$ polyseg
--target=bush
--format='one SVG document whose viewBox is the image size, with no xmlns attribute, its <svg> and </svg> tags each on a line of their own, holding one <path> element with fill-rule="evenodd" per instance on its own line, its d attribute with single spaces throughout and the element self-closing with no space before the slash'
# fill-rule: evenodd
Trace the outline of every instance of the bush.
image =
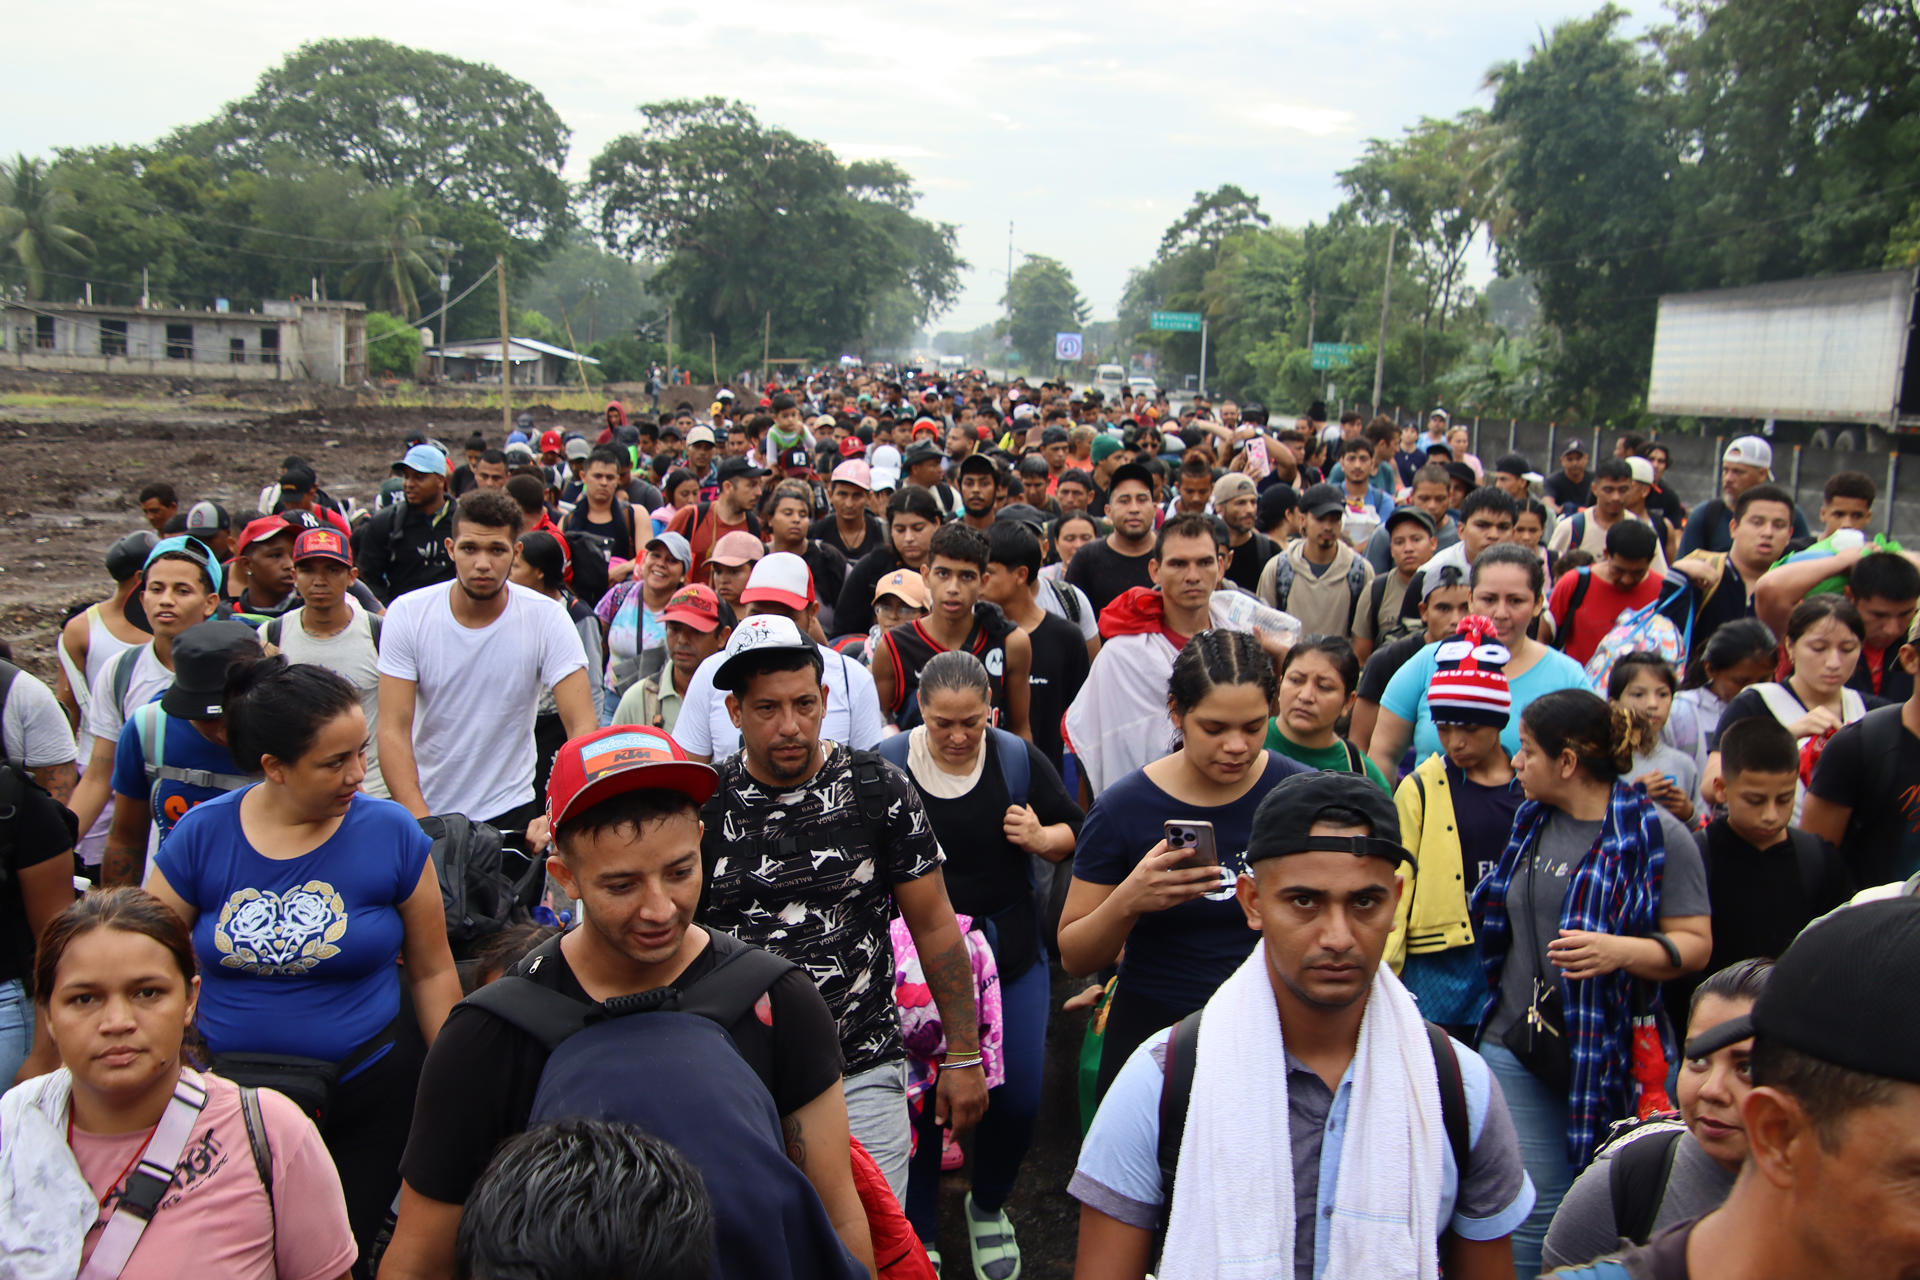
<svg viewBox="0 0 1920 1280">
<path fill-rule="evenodd" d="M 367 378 L 372 379 L 390 376 L 412 380 L 424 350 L 418 330 L 402 318 L 384 312 L 372 311 L 367 314 L 366 329 L 367 359 Z"/>
</svg>

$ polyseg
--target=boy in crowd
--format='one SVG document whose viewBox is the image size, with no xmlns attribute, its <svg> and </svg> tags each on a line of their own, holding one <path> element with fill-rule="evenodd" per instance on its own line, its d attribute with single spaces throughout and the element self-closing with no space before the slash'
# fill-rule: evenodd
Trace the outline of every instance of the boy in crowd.
<svg viewBox="0 0 1920 1280">
<path fill-rule="evenodd" d="M 1694 635 L 1705 638 L 1726 621 L 1755 614 L 1754 587 L 1785 548 L 1798 515 L 1790 495 L 1778 486 L 1764 484 L 1745 489 L 1734 503 L 1731 548 L 1724 552 L 1698 550 L 1684 555 L 1673 567 L 1693 583 Z"/>
<path fill-rule="evenodd" d="M 964 650 L 982 659 L 993 685 L 993 704 L 1007 730 L 1030 739 L 1028 711 L 1033 650 L 1027 635 L 996 606 L 981 603 L 982 582 L 988 570 L 989 546 L 985 536 L 965 524 L 948 524 L 934 532 L 925 570 L 930 609 L 926 618 L 884 633 L 871 665 L 881 707 L 903 730 L 919 723 L 916 693 L 920 671 L 936 652 Z"/>
<path fill-rule="evenodd" d="M 1920 603 L 1920 556 L 1866 543 L 1828 555 L 1793 557 L 1767 571 L 1754 587 L 1754 613 L 1777 634 L 1784 634 L 1787 617 L 1800 600 L 1833 578 L 1844 579 L 1844 592 L 1859 611 L 1866 633 L 1859 662 L 1847 684 L 1856 691 L 1894 701 L 1904 701 L 1912 691 L 1912 681 L 1895 658 L 1911 627 Z"/>
<path fill-rule="evenodd" d="M 1363 751 L 1367 748 L 1379 714 L 1380 700 L 1395 673 L 1425 645 L 1443 639 L 1468 611 L 1468 572 L 1448 564 L 1409 587 L 1409 598 L 1418 590 L 1414 616 L 1419 620 L 1420 629 L 1376 648 L 1362 670 L 1348 738 Z"/>
<path fill-rule="evenodd" d="M 1858 888 L 1835 846 L 1815 834 L 1790 826 L 1799 780 L 1800 750 L 1791 732 L 1769 716 L 1743 718 L 1727 726 L 1720 739 L 1721 773 L 1710 782 L 1712 800 L 1725 806 L 1725 815 L 1712 821 L 1698 837 L 1707 870 L 1713 923 L 1711 956 L 1703 972 L 1669 985 L 1681 1009 L 1699 980 L 1741 959 L 1780 955 L 1808 923 L 1847 901 Z"/>
<path fill-rule="evenodd" d="M 1549 548 L 1557 552 L 1576 547 L 1598 554 L 1604 549 L 1607 533 L 1621 521 L 1635 519 L 1628 509 L 1634 486 L 1632 470 L 1624 459 L 1608 458 L 1595 467 L 1592 483 L 1593 503 L 1556 524 L 1549 541 Z M 1663 574 L 1668 563 L 1656 537 L 1652 568 L 1655 574 Z"/>
<path fill-rule="evenodd" d="M 1300 505 L 1307 518 L 1307 533 L 1270 560 L 1259 579 L 1256 594 L 1267 604 L 1296 616 L 1305 635 L 1347 635 L 1352 632 L 1354 616 L 1366 597 L 1373 570 L 1346 541 L 1341 530 L 1351 508 L 1339 489 L 1329 484 L 1317 484 L 1301 495 Z"/>
<path fill-rule="evenodd" d="M 1461 536 L 1453 545 L 1444 547 L 1421 568 L 1422 581 L 1440 567 L 1449 566 L 1460 571 L 1463 582 L 1474 560 L 1488 547 L 1509 540 L 1518 517 L 1518 507 L 1513 498 L 1494 486 L 1482 486 L 1471 491 L 1461 505 L 1457 522 Z M 1412 614 L 1423 595 L 1419 584 L 1410 584 L 1402 610 L 1403 617 Z"/>
<path fill-rule="evenodd" d="M 1402 617 L 1406 592 L 1421 566 L 1437 552 L 1433 518 L 1419 506 L 1403 505 L 1389 515 L 1382 531 L 1389 539 L 1391 562 L 1387 571 L 1376 573 L 1354 622 L 1352 639 L 1356 657 L 1364 664 L 1378 645 L 1416 630 L 1411 621 Z"/>
<path fill-rule="evenodd" d="M 1771 487 L 1772 446 L 1758 436 L 1741 436 L 1732 441 L 1723 454 L 1721 472 L 1721 495 L 1702 502 L 1689 514 L 1680 542 L 1679 553 L 1683 559 L 1695 551 L 1726 553 L 1732 549 L 1736 525 L 1740 518 L 1740 500 L 1747 491 L 1763 486 Z M 1808 535 L 1808 524 L 1789 498 L 1788 505 L 1791 516 L 1790 537 Z M 1786 539 L 1782 539 L 1776 554 L 1785 552 Z"/>
<path fill-rule="evenodd" d="M 1584 665 L 1624 610 L 1637 610 L 1657 599 L 1664 581 L 1652 568 L 1659 555 L 1658 539 L 1650 525 L 1622 518 L 1606 530 L 1604 555 L 1595 565 L 1564 574 L 1555 583 L 1548 598 L 1547 623 L 1554 635 L 1554 642 L 1570 657 Z"/>
<path fill-rule="evenodd" d="M 1426 512 L 1432 524 L 1434 544 L 1431 556 L 1459 542 L 1459 527 L 1450 513 L 1451 491 L 1450 480 L 1443 466 L 1426 466 L 1417 470 L 1403 506 L 1416 507 Z M 1377 577 L 1387 574 L 1395 565 L 1388 528 L 1384 526 L 1366 543 L 1365 554 Z"/>
<path fill-rule="evenodd" d="M 155 482 L 142 487 L 138 497 L 138 504 L 143 514 L 156 533 L 163 533 L 168 522 L 173 519 L 178 510 L 178 500 L 174 487 L 165 482 Z"/>
<path fill-rule="evenodd" d="M 1000 520 L 988 532 L 988 567 L 981 589 L 981 598 L 1001 609 L 1027 638 L 1031 652 L 1029 711 L 1032 739 L 1059 772 L 1064 770 L 1061 719 L 1084 683 L 1090 664 L 1087 645 L 1079 629 L 1041 606 L 1038 600 L 1041 543 L 1030 527 L 1012 520 Z"/>
<path fill-rule="evenodd" d="M 1341 535 L 1354 548 L 1365 548 L 1394 508 L 1392 495 L 1371 484 L 1376 463 L 1373 446 L 1363 436 L 1343 441 L 1338 469 L 1342 476 L 1340 482 L 1346 503 Z"/>
<path fill-rule="evenodd" d="M 681 587 L 669 600 L 662 616 L 666 636 L 667 664 L 637 682 L 621 697 L 610 723 L 650 725 L 670 734 L 674 732 L 689 683 L 700 664 L 723 647 L 732 629 L 733 615 L 709 586 L 698 584 Z"/>
<path fill-rule="evenodd" d="M 1920 683 L 1904 702 L 1879 707 L 1835 733 L 1821 754 L 1808 787 L 1802 817 L 1802 828 L 1842 849 L 1857 882 L 1866 887 L 1904 880 L 1920 871 Z M 1909 637 L 1899 650 L 1898 661 L 1910 680 L 1920 672 L 1920 643 Z"/>
</svg>

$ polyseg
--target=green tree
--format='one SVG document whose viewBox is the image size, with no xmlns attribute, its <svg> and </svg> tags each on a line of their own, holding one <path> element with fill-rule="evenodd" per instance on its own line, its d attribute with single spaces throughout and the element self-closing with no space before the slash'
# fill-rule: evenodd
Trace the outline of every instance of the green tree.
<svg viewBox="0 0 1920 1280">
<path fill-rule="evenodd" d="M 45 298 L 49 272 L 59 266 L 84 264 L 93 246 L 90 239 L 68 223 L 76 206 L 71 191 L 51 178 L 45 162 L 21 154 L 10 163 L 0 163 L 0 248 L 4 249 L 11 271 L 24 285 L 28 299 Z"/>
<path fill-rule="evenodd" d="M 582 229 L 571 232 L 565 245 L 545 260 L 534 274 L 519 281 L 512 292 L 517 305 L 537 311 L 557 326 L 572 328 L 574 339 L 583 351 L 608 335 L 630 331 L 637 324 L 664 314 L 665 303 L 648 291 L 647 283 L 653 272 L 651 265 L 635 263 L 599 248 Z"/>
<path fill-rule="evenodd" d="M 423 347 L 418 330 L 401 317 L 377 310 L 368 312 L 366 328 L 367 356 L 367 374 L 370 378 L 393 377 L 405 379 L 413 378 L 423 353 Z"/>
<path fill-rule="evenodd" d="M 843 164 L 826 146 L 761 123 L 744 103 L 709 98 L 642 105 L 642 128 L 611 141 L 591 164 L 586 190 L 608 249 L 661 264 L 651 286 L 674 301 L 679 321 L 691 333 L 709 332 L 724 353 L 754 349 L 770 316 L 776 354 L 825 356 L 869 333 L 879 301 L 904 285 L 917 300 L 916 325 L 946 307 L 957 296 L 963 263 L 954 250 L 955 228 L 913 216 L 917 195 L 904 172 L 884 162 Z"/>
<path fill-rule="evenodd" d="M 255 165 L 275 149 L 358 171 L 375 186 L 406 188 L 434 201 L 476 202 L 490 209 L 517 238 L 541 240 L 562 232 L 569 221 L 569 191 L 562 174 L 570 132 L 539 91 L 496 68 L 373 38 L 319 40 L 304 45 L 262 76 L 252 95 L 230 104 L 211 120 L 177 133 L 162 148 L 210 156 L 237 169 Z"/>
<path fill-rule="evenodd" d="M 371 307 L 391 311 L 410 321 L 424 314 L 419 299 L 419 286 L 434 279 L 439 259 L 407 192 L 400 189 L 370 193 L 362 200 L 359 227 L 377 246 L 378 257 L 347 270 L 343 283 L 350 296 L 366 302 Z"/>
<path fill-rule="evenodd" d="M 1014 272 L 1000 303 L 1010 309 L 1010 331 L 1015 349 L 1031 368 L 1052 367 L 1057 332 L 1080 332 L 1089 315 L 1089 307 L 1076 288 L 1070 271 L 1054 258 L 1028 254 Z"/>
</svg>

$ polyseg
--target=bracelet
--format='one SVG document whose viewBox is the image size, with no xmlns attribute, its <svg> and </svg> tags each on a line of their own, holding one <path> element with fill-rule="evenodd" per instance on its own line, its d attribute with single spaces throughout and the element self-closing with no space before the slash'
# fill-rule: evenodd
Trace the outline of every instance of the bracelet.
<svg viewBox="0 0 1920 1280">
<path fill-rule="evenodd" d="M 954 1070 L 969 1069 L 983 1066 L 984 1058 L 977 1054 L 975 1056 L 958 1060 L 947 1060 L 941 1064 L 943 1070 Z"/>
<path fill-rule="evenodd" d="M 1657 931 L 1646 935 L 1652 940 L 1659 944 L 1665 952 L 1670 964 L 1677 969 L 1683 967 L 1683 960 L 1679 949 L 1673 940 L 1665 933 Z"/>
</svg>

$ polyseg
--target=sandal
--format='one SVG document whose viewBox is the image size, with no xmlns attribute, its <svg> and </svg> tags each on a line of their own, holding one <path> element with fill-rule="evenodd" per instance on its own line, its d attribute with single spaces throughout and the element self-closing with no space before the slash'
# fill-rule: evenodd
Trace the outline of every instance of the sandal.
<svg viewBox="0 0 1920 1280">
<path fill-rule="evenodd" d="M 939 1247 L 931 1246 L 922 1246 L 931 1264 L 933 1273 L 937 1279 L 940 1275 L 942 1261 Z"/>
<path fill-rule="evenodd" d="M 1003 1209 L 989 1217 L 980 1217 L 974 1207 L 973 1197 L 970 1191 L 965 1198 L 964 1207 L 973 1272 L 977 1280 L 1017 1280 L 1021 1273 L 1021 1258 L 1011 1222 Z"/>
</svg>

